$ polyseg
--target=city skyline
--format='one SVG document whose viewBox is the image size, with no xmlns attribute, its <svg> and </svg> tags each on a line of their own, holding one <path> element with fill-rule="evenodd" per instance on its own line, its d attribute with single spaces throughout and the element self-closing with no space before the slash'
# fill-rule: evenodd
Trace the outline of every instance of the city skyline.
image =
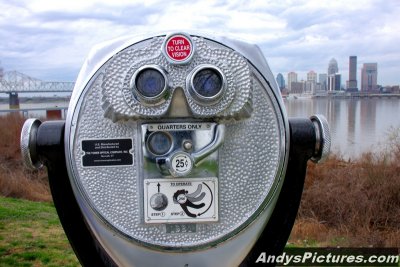
<svg viewBox="0 0 400 267">
<path fill-rule="evenodd" d="M 361 63 L 360 69 L 357 69 L 357 56 L 349 56 L 348 69 L 348 80 L 342 80 L 343 75 L 340 71 L 337 62 L 335 58 L 331 58 L 328 64 L 327 71 L 325 72 L 316 72 L 313 70 L 308 71 L 305 75 L 306 77 L 300 76 L 298 72 L 294 71 L 287 72 L 286 76 L 286 80 L 283 80 L 284 84 L 284 87 L 290 91 L 290 82 L 302 82 L 306 83 L 308 82 L 325 84 L 327 91 L 331 91 L 343 89 L 354 91 L 369 91 L 377 90 L 379 85 L 383 87 L 393 85 L 384 85 L 379 83 L 378 77 L 378 63 L 374 62 Z M 277 73 L 276 77 L 279 87 L 282 88 L 282 80 L 278 81 L 279 76 L 285 77 L 282 73 Z M 368 89 L 362 85 L 368 83 L 369 85 Z"/>
<path fill-rule="evenodd" d="M 399 90 L 394 88 L 398 88 L 400 85 L 388 85 L 384 86 L 378 83 L 378 63 L 362 63 L 360 74 L 361 79 L 357 79 L 357 56 L 353 55 L 348 57 L 348 68 L 349 72 L 348 74 L 349 80 L 344 82 L 342 79 L 342 75 L 339 71 L 338 63 L 334 57 L 328 62 L 327 73 L 318 73 L 311 69 L 306 75 L 306 79 L 302 78 L 299 79 L 298 74 L 293 71 L 287 73 L 287 84 L 281 72 L 276 75 L 276 80 L 281 91 L 285 93 L 308 93 L 317 94 L 330 91 L 331 92 L 344 90 L 347 92 L 379 92 L 377 91 L 390 92 L 393 90 Z M 358 88 L 358 83 L 361 86 Z"/>
<path fill-rule="evenodd" d="M 3 12 L 0 18 L 0 60 L 5 71 L 16 70 L 41 80 L 74 81 L 91 48 L 96 44 L 123 36 L 152 32 L 167 33 L 172 31 L 203 32 L 230 37 L 259 45 L 274 74 L 296 70 L 300 77 L 305 77 L 308 71 L 313 70 L 318 73 L 325 72 L 329 60 L 333 57 L 337 60 L 343 81 L 348 81 L 348 55 L 358 55 L 358 62 L 379 62 L 379 83 L 383 85 L 400 84 L 400 52 L 398 48 L 400 26 L 397 22 L 397 15 L 400 11 L 400 2 L 396 0 L 360 0 L 355 3 L 344 0 L 327 1 L 322 5 L 319 0 L 245 1 L 241 0 L 221 1 L 180 1 L 176 0 L 166 1 L 157 0 L 141 1 L 134 0 L 66 1 L 34 0 L 7 1 L 0 0 L 0 7 Z"/>
</svg>

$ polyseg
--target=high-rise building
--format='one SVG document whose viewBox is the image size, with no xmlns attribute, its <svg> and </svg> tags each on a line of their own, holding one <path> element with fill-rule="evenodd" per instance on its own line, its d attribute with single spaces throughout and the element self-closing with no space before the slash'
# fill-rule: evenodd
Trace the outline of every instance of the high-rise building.
<svg viewBox="0 0 400 267">
<path fill-rule="evenodd" d="M 377 63 L 364 63 L 362 68 L 361 71 L 361 90 L 364 91 L 374 91 L 378 89 L 377 82 Z"/>
<path fill-rule="evenodd" d="M 336 91 L 340 90 L 341 84 L 341 75 L 337 73 L 339 72 L 338 65 L 336 59 L 332 58 L 329 63 L 328 68 L 328 82 L 327 80 L 328 91 Z"/>
<path fill-rule="evenodd" d="M 341 90 L 341 74 L 335 74 L 335 90 L 337 91 Z"/>
<path fill-rule="evenodd" d="M 334 92 L 335 87 L 334 89 L 335 85 L 335 74 L 330 74 L 332 75 L 328 75 L 328 79 L 327 83 L 328 87 L 328 91 L 332 92 L 333 90 Z"/>
<path fill-rule="evenodd" d="M 285 88 L 285 80 L 282 74 L 280 73 L 279 72 L 276 78 L 278 85 L 281 91 L 282 90 Z"/>
<path fill-rule="evenodd" d="M 305 81 L 304 84 L 304 92 L 306 93 L 310 93 L 314 94 L 316 90 L 316 83 L 315 83 L 311 81 Z"/>
<path fill-rule="evenodd" d="M 333 74 L 328 76 L 328 91 L 337 91 L 341 90 L 341 75 L 339 74 Z"/>
<path fill-rule="evenodd" d="M 292 91 L 291 88 L 292 90 L 291 86 L 292 82 L 297 82 L 297 73 L 293 72 L 289 72 L 288 75 L 288 91 L 290 92 Z"/>
<path fill-rule="evenodd" d="M 317 73 L 312 70 L 308 72 L 307 75 L 307 81 L 313 82 L 316 83 L 317 81 Z"/>
<path fill-rule="evenodd" d="M 332 58 L 329 63 L 328 68 L 328 75 L 330 75 L 335 74 L 339 72 L 337 60 L 336 62 L 336 59 Z"/>
<path fill-rule="evenodd" d="M 299 82 L 292 82 L 291 85 L 291 93 L 300 94 L 304 93 L 305 82 L 303 81 Z"/>
<path fill-rule="evenodd" d="M 315 93 L 316 89 L 317 77 L 317 73 L 312 70 L 307 73 L 307 79 L 305 89 L 306 92 Z"/>
<path fill-rule="evenodd" d="M 326 91 L 327 89 L 327 74 L 325 73 L 321 74 L 319 74 L 319 80 L 320 86 L 320 90 L 322 90 Z"/>
<path fill-rule="evenodd" d="M 358 91 L 357 84 L 357 56 L 350 56 L 349 59 L 349 79 L 347 85 L 347 90 L 350 91 Z"/>
</svg>

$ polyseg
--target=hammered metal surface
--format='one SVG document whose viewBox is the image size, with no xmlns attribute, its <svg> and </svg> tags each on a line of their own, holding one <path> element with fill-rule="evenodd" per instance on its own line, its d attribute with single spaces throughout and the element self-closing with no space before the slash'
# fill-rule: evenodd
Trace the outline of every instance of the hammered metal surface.
<svg viewBox="0 0 400 267">
<path fill-rule="evenodd" d="M 244 87 L 243 96 L 235 96 L 225 111 L 218 112 L 215 116 L 232 114 L 242 108 L 252 93 L 253 97 L 253 114 L 247 120 L 226 122 L 225 144 L 219 149 L 219 223 L 198 223 L 195 233 L 170 234 L 165 231 L 165 225 L 147 225 L 143 223 L 142 214 L 143 209 L 140 198 L 143 189 L 140 185 L 144 177 L 139 176 L 140 171 L 137 169 L 139 148 L 136 141 L 140 122 L 132 120 L 122 120 L 115 122 L 103 116 L 104 103 L 108 103 L 108 107 L 115 119 L 146 114 L 158 116 L 151 108 L 139 106 L 135 107 L 118 90 L 114 91 L 103 85 L 113 82 L 110 77 L 110 70 L 114 68 L 112 75 L 117 75 L 119 84 L 129 76 L 122 69 L 118 69 L 117 64 L 128 64 L 129 55 L 119 55 L 127 61 L 125 63 L 112 59 L 105 68 L 104 72 L 87 89 L 80 107 L 74 113 L 75 129 L 70 138 L 73 147 L 72 156 L 75 162 L 74 170 L 76 183 L 98 215 L 125 235 L 137 241 L 148 244 L 178 248 L 182 247 L 203 245 L 215 241 L 240 229 L 260 209 L 280 174 L 279 166 L 283 154 L 281 135 L 283 131 L 281 114 L 267 93 L 265 87 L 251 74 L 246 62 L 246 68 L 240 67 L 238 72 L 229 76 Z M 113 167 L 82 167 L 83 152 L 80 144 L 83 139 L 133 138 L 134 165 Z M 186 72 L 190 71 L 189 67 L 176 66 L 168 70 L 177 81 L 184 81 Z M 199 64 L 204 62 L 199 51 L 191 64 Z M 197 46 L 205 45 L 197 51 L 206 49 L 206 44 L 202 44 L 199 39 L 195 39 Z M 195 107 L 193 102 L 191 109 L 201 114 L 204 110 Z M 149 55 L 141 51 L 143 60 L 144 63 Z M 153 40 L 154 46 L 161 41 Z M 236 56 L 231 54 L 234 62 Z M 220 69 L 228 67 L 220 65 Z M 165 60 L 159 57 L 160 61 Z"/>
<path fill-rule="evenodd" d="M 184 88 L 186 99 L 192 112 L 194 117 L 203 118 L 221 118 L 225 119 L 236 118 L 238 114 L 251 99 L 250 80 L 250 74 L 248 66 L 243 57 L 231 50 L 214 45 L 212 46 L 204 38 L 194 37 L 193 40 L 197 48 L 196 53 L 190 64 L 184 65 L 174 65 L 169 63 L 161 51 L 161 45 L 164 39 L 161 37 L 155 37 L 148 41 L 146 46 L 132 46 L 116 54 L 111 60 L 105 70 L 104 79 L 102 86 L 104 116 L 116 121 L 123 119 L 138 119 L 155 118 L 160 117 L 166 113 L 170 105 L 175 88 Z M 221 69 L 225 76 L 227 81 L 227 86 L 221 100 L 216 104 L 205 107 L 196 103 L 191 96 L 186 86 L 186 82 L 192 70 L 197 66 L 202 64 L 211 64 L 216 66 Z M 143 105 L 132 93 L 132 89 L 130 85 L 133 74 L 141 67 L 147 65 L 157 65 L 163 68 L 167 72 L 169 91 L 164 102 L 155 106 Z"/>
</svg>

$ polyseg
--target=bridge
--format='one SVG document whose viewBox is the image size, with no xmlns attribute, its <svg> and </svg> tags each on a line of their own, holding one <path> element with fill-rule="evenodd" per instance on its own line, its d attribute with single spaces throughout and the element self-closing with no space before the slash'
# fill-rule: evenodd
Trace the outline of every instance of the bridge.
<svg viewBox="0 0 400 267">
<path fill-rule="evenodd" d="M 23 93 L 46 92 L 72 92 L 75 82 L 52 82 L 42 81 L 24 74 L 17 71 L 10 71 L 4 73 L 0 79 L 0 93 Z"/>
<path fill-rule="evenodd" d="M 17 71 L 10 71 L 3 73 L 0 70 L 0 93 L 4 93 L 9 95 L 9 101 L 10 109 L 19 109 L 19 102 L 18 93 L 45 93 L 68 92 L 72 92 L 75 82 L 65 82 L 43 81 L 29 76 L 25 74 L 21 73 Z"/>
</svg>

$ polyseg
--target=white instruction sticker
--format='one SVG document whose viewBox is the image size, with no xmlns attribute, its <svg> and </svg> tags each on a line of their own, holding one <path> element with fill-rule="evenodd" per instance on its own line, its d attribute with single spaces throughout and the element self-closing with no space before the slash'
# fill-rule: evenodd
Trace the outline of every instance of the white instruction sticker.
<svg viewBox="0 0 400 267">
<path fill-rule="evenodd" d="M 164 179 L 144 179 L 144 211 L 145 223 L 185 223 L 208 222 L 214 222 L 218 221 L 218 181 L 216 177 L 208 178 L 186 178 Z"/>
</svg>

